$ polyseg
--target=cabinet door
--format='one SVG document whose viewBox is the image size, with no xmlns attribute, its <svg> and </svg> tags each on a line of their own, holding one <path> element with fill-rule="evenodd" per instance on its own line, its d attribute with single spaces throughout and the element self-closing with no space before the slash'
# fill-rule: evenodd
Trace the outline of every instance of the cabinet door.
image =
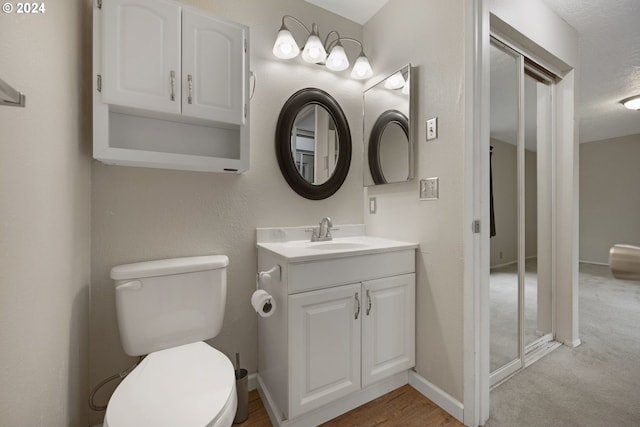
<svg viewBox="0 0 640 427">
<path fill-rule="evenodd" d="M 290 405 L 289 418 L 293 418 L 303 413 L 349 394 L 360 388 L 361 328 L 362 305 L 361 284 L 348 285 L 298 294 L 289 297 L 290 371 Z"/>
<path fill-rule="evenodd" d="M 362 387 L 366 386 L 394 374 L 415 366 L 415 273 L 363 282 L 363 288 L 364 298 L 363 302 L 362 349 Z"/>
<path fill-rule="evenodd" d="M 106 103 L 154 111 L 180 113 L 180 8 L 177 4 L 158 0 L 103 0 L 102 38 L 103 42 L 102 63 L 102 101 Z"/>
<path fill-rule="evenodd" d="M 188 116 L 240 125 L 244 124 L 245 54 L 245 29 L 240 25 L 202 14 L 197 11 L 185 8 L 182 17 L 183 56 L 182 97 L 182 114 Z"/>
</svg>

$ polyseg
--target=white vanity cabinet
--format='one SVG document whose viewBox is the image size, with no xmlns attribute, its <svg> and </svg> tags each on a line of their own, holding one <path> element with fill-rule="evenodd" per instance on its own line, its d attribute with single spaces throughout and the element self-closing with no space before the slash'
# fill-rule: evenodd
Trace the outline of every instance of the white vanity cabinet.
<svg viewBox="0 0 640 427">
<path fill-rule="evenodd" d="M 299 415 L 342 397 L 385 378 L 414 366 L 414 316 L 415 274 L 407 274 L 296 294 L 289 297 L 289 309 L 291 341 L 291 418 Z"/>
<path fill-rule="evenodd" d="M 248 27 L 213 15 L 173 0 L 97 0 L 94 12 L 94 157 L 107 164 L 207 171 L 226 171 L 239 172 L 249 169 L 249 104 L 248 85 L 249 78 Z"/>
<path fill-rule="evenodd" d="M 335 253 L 321 249 L 307 249 L 304 241 L 298 257 L 291 249 L 297 243 L 262 243 L 258 240 L 258 269 L 264 272 L 279 264 L 281 276 L 260 285 L 276 299 L 277 310 L 271 317 L 259 318 L 259 357 L 258 378 L 260 391 L 275 425 L 315 425 L 328 420 L 408 382 L 408 372 L 415 364 L 415 245 L 408 243 L 373 250 L 355 245 L 353 250 L 339 250 Z M 341 239 L 335 239 L 333 244 L 340 249 Z"/>
<path fill-rule="evenodd" d="M 360 283 L 296 294 L 289 297 L 291 376 L 291 400 L 290 417 L 295 417 L 360 389 L 361 381 L 361 309 L 356 308 L 358 299 L 361 294 Z"/>
</svg>

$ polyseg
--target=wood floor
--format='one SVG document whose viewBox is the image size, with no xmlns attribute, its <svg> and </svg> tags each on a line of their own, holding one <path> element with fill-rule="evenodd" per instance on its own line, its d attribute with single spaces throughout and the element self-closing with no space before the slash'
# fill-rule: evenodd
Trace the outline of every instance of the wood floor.
<svg viewBox="0 0 640 427">
<path fill-rule="evenodd" d="M 363 427 L 372 426 L 435 427 L 460 427 L 464 425 L 458 421 L 410 386 L 406 385 L 336 418 L 322 425 L 324 427 Z M 239 424 L 243 427 L 272 427 L 271 423 L 257 391 L 249 391 L 249 415 L 246 422 Z"/>
</svg>

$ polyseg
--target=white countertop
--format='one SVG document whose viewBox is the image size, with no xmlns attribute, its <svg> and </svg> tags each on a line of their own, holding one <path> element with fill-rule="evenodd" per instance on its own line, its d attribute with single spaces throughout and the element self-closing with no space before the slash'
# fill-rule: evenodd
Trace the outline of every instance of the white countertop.
<svg viewBox="0 0 640 427">
<path fill-rule="evenodd" d="M 257 247 L 267 250 L 286 259 L 290 262 L 296 262 L 347 257 L 378 253 L 412 249 L 418 248 L 418 243 L 400 241 L 377 237 L 362 235 L 349 235 L 358 231 L 364 231 L 364 227 L 354 226 L 336 226 L 336 237 L 329 241 L 323 241 L 311 242 L 308 238 L 304 240 L 284 240 L 286 235 L 300 237 L 298 231 L 307 227 L 293 227 L 294 233 L 288 232 L 289 229 L 259 229 Z M 339 231 L 343 231 L 347 236 L 339 237 Z M 269 235 L 278 237 L 274 239 L 268 238 Z M 259 230 L 268 230 L 268 232 L 262 232 Z"/>
</svg>

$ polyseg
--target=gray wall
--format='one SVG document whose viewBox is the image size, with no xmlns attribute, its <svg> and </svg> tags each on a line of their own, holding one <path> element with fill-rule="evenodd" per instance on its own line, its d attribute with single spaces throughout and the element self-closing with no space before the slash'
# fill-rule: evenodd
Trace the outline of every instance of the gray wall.
<svg viewBox="0 0 640 427">
<path fill-rule="evenodd" d="M 640 134 L 580 144 L 580 260 L 588 262 L 608 263 L 608 251 L 615 243 L 624 243 L 640 246 Z"/>
<path fill-rule="evenodd" d="M 376 68 L 377 77 L 371 79 L 372 84 L 410 62 L 418 68 L 411 81 L 418 96 L 415 127 L 417 146 L 416 181 L 367 188 L 366 195 L 377 197 L 377 214 L 365 214 L 365 222 L 368 234 L 419 242 L 420 248 L 417 255 L 416 296 L 416 370 L 420 375 L 458 400 L 463 402 L 463 274 L 464 162 L 465 124 L 463 87 L 465 65 L 464 48 L 464 2 L 441 0 L 430 1 L 427 8 L 423 0 L 392 0 L 364 26 L 365 40 L 370 60 Z M 419 179 L 438 176 L 440 185 L 440 199 L 436 201 L 419 201 Z M 438 116 L 438 140 L 426 143 L 425 119 Z"/>
<path fill-rule="evenodd" d="M 92 256 L 91 383 L 95 384 L 102 379 L 127 367 L 132 361 L 121 349 L 115 316 L 113 284 L 109 277 L 109 269 L 117 264 L 169 257 L 205 254 L 227 254 L 230 258 L 226 312 L 222 333 L 209 343 L 231 357 L 239 351 L 244 366 L 251 373 L 257 371 L 257 319 L 249 301 L 254 288 L 257 263 L 255 227 L 312 225 L 329 215 L 336 224 L 363 223 L 362 190 L 362 83 L 349 78 L 349 71 L 336 73 L 303 62 L 300 58 L 285 63 L 272 55 L 272 46 L 284 14 L 292 14 L 309 26 L 316 21 L 323 36 L 333 28 L 344 37 L 362 38 L 362 27 L 302 1 L 274 0 L 267 2 L 228 0 L 212 2 L 201 0 L 189 2 L 219 15 L 249 26 L 251 33 L 251 68 L 258 78 L 255 93 L 251 103 L 251 162 L 249 171 L 242 174 L 201 173 L 109 166 L 93 162 L 92 213 Z M 274 142 L 275 127 L 281 107 L 293 93 L 304 87 L 315 87 L 328 91 L 339 102 L 347 117 L 352 134 L 353 152 L 350 170 L 346 181 L 338 192 L 329 199 L 313 201 L 302 198 L 289 187 L 280 172 L 275 155 Z M 300 44 L 305 42 L 295 22 L 289 27 Z M 345 45 L 350 57 L 358 54 Z M 105 402 L 108 397 L 108 388 L 100 399 Z M 92 417 L 97 421 L 101 414 Z"/>
<path fill-rule="evenodd" d="M 86 27 L 89 2 L 63 0 L 45 3 L 46 12 L 38 15 L 1 14 L 0 19 L 0 77 L 27 95 L 26 108 L 0 107 L 0 294 L 0 426 L 86 426 L 88 422 L 88 336 L 90 260 L 90 105 L 88 76 L 90 67 L 90 30 Z"/>
</svg>

